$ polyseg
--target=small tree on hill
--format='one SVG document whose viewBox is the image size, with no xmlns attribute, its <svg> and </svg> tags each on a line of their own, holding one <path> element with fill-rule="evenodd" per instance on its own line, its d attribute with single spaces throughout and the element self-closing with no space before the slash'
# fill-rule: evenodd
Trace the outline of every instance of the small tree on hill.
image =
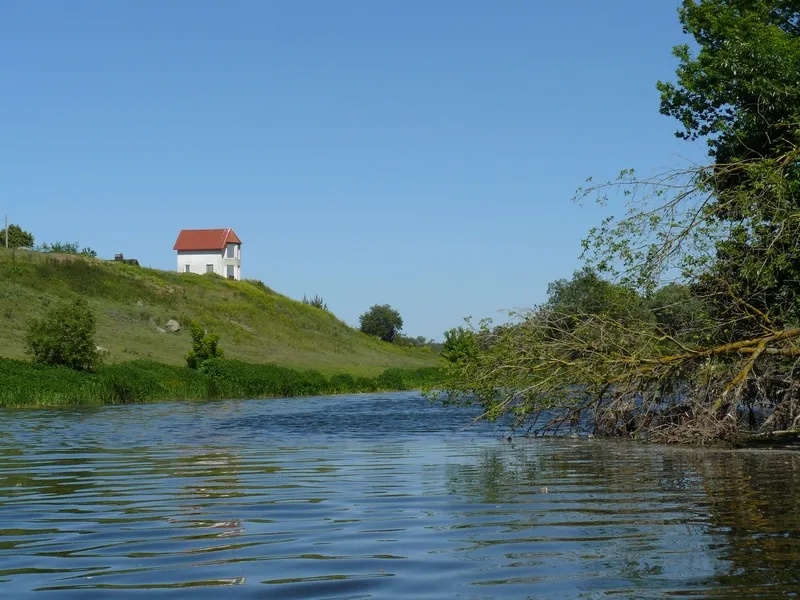
<svg viewBox="0 0 800 600">
<path fill-rule="evenodd" d="M 388 304 L 382 305 L 374 305 L 365 313 L 360 316 L 360 330 L 369 335 L 375 336 L 386 342 L 393 342 L 397 333 L 403 328 L 403 321 L 398 311 L 394 309 Z"/>
<path fill-rule="evenodd" d="M 304 304 L 327 311 L 328 309 L 327 305 L 321 296 L 316 295 L 310 299 L 304 295 L 302 302 Z"/>
<path fill-rule="evenodd" d="M 31 321 L 26 337 L 27 351 L 38 364 L 61 365 L 77 370 L 93 371 L 101 364 L 101 358 L 94 340 L 96 328 L 96 318 L 86 299 L 78 298 L 70 303 L 64 303 L 48 311 L 43 318 Z"/>
<path fill-rule="evenodd" d="M 23 230 L 18 225 L 12 224 L 8 226 L 8 248 L 32 248 L 34 245 L 34 238 L 31 233 Z M 5 246 L 6 236 L 6 230 L 3 228 L 0 232 L 0 246 Z"/>
<path fill-rule="evenodd" d="M 193 323 L 190 327 L 190 331 L 192 339 L 192 349 L 186 354 L 186 362 L 188 367 L 194 369 L 201 369 L 205 361 L 215 358 L 222 358 L 224 355 L 223 351 L 219 346 L 219 335 L 214 333 L 208 333 L 199 324 Z"/>
</svg>

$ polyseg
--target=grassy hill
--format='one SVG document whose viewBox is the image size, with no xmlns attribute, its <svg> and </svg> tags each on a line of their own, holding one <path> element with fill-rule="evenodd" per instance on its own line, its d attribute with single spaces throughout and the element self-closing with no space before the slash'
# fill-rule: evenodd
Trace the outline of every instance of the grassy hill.
<svg viewBox="0 0 800 600">
<path fill-rule="evenodd" d="M 226 357 L 253 363 L 270 363 L 297 368 L 314 368 L 324 373 L 347 372 L 356 375 L 373 376 L 390 367 L 412 368 L 436 365 L 438 360 L 431 352 L 414 348 L 395 347 L 352 329 L 329 312 L 309 306 L 279 294 L 257 281 L 232 282 L 213 275 L 181 274 L 80 257 L 0 249 L 0 357 L 24 358 L 24 336 L 28 320 L 41 314 L 51 303 L 80 294 L 88 298 L 96 313 L 98 322 L 97 344 L 108 350 L 107 363 L 117 363 L 140 359 L 148 359 L 168 364 L 181 365 L 190 346 L 189 321 L 198 321 L 219 334 Z M 179 333 L 159 332 L 169 319 L 175 319 L 184 327 Z"/>
</svg>

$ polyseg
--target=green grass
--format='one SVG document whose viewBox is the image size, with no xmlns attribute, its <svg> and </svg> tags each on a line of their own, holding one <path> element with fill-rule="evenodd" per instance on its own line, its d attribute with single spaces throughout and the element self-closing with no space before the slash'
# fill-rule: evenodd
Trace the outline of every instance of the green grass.
<svg viewBox="0 0 800 600">
<path fill-rule="evenodd" d="M 421 349 L 394 346 L 357 332 L 328 312 L 278 294 L 260 282 L 232 282 L 215 276 L 195 275 L 141 268 L 108 261 L 0 249 L 0 357 L 22 359 L 25 355 L 24 336 L 29 318 L 40 316 L 51 303 L 81 294 L 88 299 L 98 318 L 97 344 L 108 350 L 106 362 L 112 364 L 146 360 L 172 365 L 183 365 L 185 356 L 190 347 L 189 322 L 194 320 L 219 333 L 226 357 L 252 363 L 267 363 L 297 369 L 314 369 L 327 376 L 347 373 L 354 377 L 376 377 L 389 368 L 411 369 L 438 365 L 440 360 L 432 353 Z M 172 318 L 177 319 L 184 328 L 178 333 L 160 333 L 156 328 Z"/>
<path fill-rule="evenodd" d="M 441 374 L 437 367 L 414 369 L 388 369 L 371 378 L 339 374 L 327 377 L 315 370 L 296 370 L 272 364 L 257 365 L 234 360 L 210 360 L 206 373 L 184 367 L 142 360 L 104 366 L 94 373 L 80 372 L 61 367 L 46 366 L 10 359 L 0 359 L 0 407 L 18 407 L 142 403 L 165 400 L 189 400 L 284 397 L 365 392 L 369 391 L 414 389 L 437 382 Z"/>
</svg>

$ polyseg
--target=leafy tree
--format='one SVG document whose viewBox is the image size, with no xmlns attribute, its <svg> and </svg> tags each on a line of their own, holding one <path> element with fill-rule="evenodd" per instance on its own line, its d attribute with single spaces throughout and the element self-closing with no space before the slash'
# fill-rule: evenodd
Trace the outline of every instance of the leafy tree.
<svg viewBox="0 0 800 600">
<path fill-rule="evenodd" d="M 78 298 L 70 303 L 63 303 L 48 311 L 43 318 L 31 321 L 26 337 L 27 351 L 37 363 L 52 365 L 62 365 L 76 370 L 93 371 L 101 364 L 101 358 L 94 340 L 96 321 L 94 314 L 85 298 Z"/>
<path fill-rule="evenodd" d="M 443 344 L 441 355 L 447 360 L 452 363 L 457 363 L 472 358 L 478 350 L 477 340 L 475 334 L 472 330 L 461 327 L 457 327 L 444 332 L 445 340 Z"/>
<path fill-rule="evenodd" d="M 701 341 L 702 335 L 708 331 L 709 323 L 707 312 L 708 306 L 689 285 L 672 282 L 656 290 L 647 301 L 648 307 L 652 312 L 658 327 L 662 332 L 683 340 L 697 342 Z"/>
<path fill-rule="evenodd" d="M 675 47 L 672 52 L 679 60 L 676 82 L 658 82 L 662 114 L 676 118 L 683 125 L 677 136 L 689 140 L 705 138 L 714 161 L 721 165 L 755 157 L 779 156 L 794 146 L 794 135 L 800 114 L 800 83 L 796 74 L 800 60 L 800 1 L 789 0 L 684 0 L 679 14 L 684 31 L 694 37 L 698 50 L 694 56 L 688 44 Z"/>
<path fill-rule="evenodd" d="M 732 293 L 775 318 L 797 322 L 800 317 L 800 251 L 797 216 L 800 205 L 800 162 L 798 156 L 800 109 L 800 81 L 797 74 L 800 63 L 800 3 L 796 0 L 704 0 L 699 3 L 685 0 L 680 15 L 684 30 L 694 36 L 699 48 L 695 56 L 686 44 L 673 50 L 679 61 L 676 83 L 659 83 L 662 113 L 677 118 L 683 128 L 676 135 L 689 140 L 705 137 L 714 163 L 704 175 L 703 188 L 714 192 L 702 215 L 723 234 L 716 238 L 713 266 L 701 279 L 706 291 L 713 291 L 723 279 Z"/>
<path fill-rule="evenodd" d="M 396 336 L 403 326 L 403 321 L 398 311 L 394 309 L 388 304 L 382 305 L 374 305 L 366 312 L 360 316 L 360 330 L 369 335 L 375 336 L 386 342 L 393 342 Z"/>
<path fill-rule="evenodd" d="M 684 30 L 695 38 L 697 52 L 684 45 L 673 50 L 679 61 L 676 82 L 660 83 L 661 112 L 680 120 L 679 138 L 707 140 L 710 163 L 642 178 L 625 169 L 617 180 L 578 190 L 576 200 L 595 195 L 602 204 L 619 192 L 626 198 L 627 213 L 621 218 L 607 217 L 583 242 L 584 257 L 595 271 L 579 273 L 571 280 L 553 283 L 544 305 L 514 314 L 515 325 L 497 329 L 484 321 L 476 331 L 479 351 L 453 368 L 442 398 L 446 401 L 481 403 L 489 420 L 507 414 L 541 432 L 590 421 L 599 433 L 649 437 L 664 441 L 730 441 L 758 426 L 765 430 L 800 425 L 800 389 L 796 365 L 800 352 L 800 194 L 800 0 L 685 0 L 679 13 Z M 761 425 L 754 416 L 756 408 L 770 417 Z"/>
<path fill-rule="evenodd" d="M 188 367 L 194 369 L 202 369 L 205 362 L 210 359 L 223 358 L 224 354 L 222 349 L 219 346 L 219 335 L 214 333 L 207 333 L 203 327 L 196 323 L 190 324 L 190 332 L 192 340 L 192 349 L 186 354 L 186 362 Z"/>
<path fill-rule="evenodd" d="M 556 316 L 569 315 L 575 319 L 590 315 L 607 317 L 621 320 L 640 319 L 648 320 L 645 303 L 641 296 L 631 287 L 608 281 L 600 277 L 594 269 L 586 267 L 574 273 L 571 280 L 562 279 L 548 284 L 548 300 L 542 308 L 544 312 Z"/>
<path fill-rule="evenodd" d="M 17 225 L 11 223 L 8 227 L 8 248 L 34 248 L 34 238 L 31 233 L 23 230 Z M 4 246 L 5 242 L 6 230 L 3 228 L 0 232 L 0 246 Z"/>
</svg>

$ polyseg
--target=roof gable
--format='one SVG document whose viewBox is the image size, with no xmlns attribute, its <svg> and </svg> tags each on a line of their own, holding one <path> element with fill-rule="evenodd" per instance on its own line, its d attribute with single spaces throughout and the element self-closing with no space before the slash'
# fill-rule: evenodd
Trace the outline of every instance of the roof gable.
<svg viewBox="0 0 800 600">
<path fill-rule="evenodd" d="M 232 229 L 193 229 L 181 230 L 175 243 L 173 249 L 177 251 L 223 250 L 228 243 L 241 244 L 242 242 Z"/>
</svg>

